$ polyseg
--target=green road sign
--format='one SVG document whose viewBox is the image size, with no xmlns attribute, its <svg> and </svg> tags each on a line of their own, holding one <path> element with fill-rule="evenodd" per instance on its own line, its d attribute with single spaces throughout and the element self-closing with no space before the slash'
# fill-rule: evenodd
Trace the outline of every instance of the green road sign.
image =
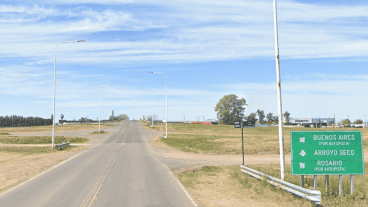
<svg viewBox="0 0 368 207">
<path fill-rule="evenodd" d="M 292 175 L 360 175 L 364 174 L 364 161 L 362 141 L 362 135 L 361 131 L 291 131 L 291 170 Z"/>
</svg>

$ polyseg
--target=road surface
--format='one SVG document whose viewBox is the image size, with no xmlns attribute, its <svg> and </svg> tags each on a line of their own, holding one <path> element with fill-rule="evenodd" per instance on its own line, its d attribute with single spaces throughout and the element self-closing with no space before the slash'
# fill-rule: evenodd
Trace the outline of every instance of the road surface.
<svg viewBox="0 0 368 207">
<path fill-rule="evenodd" d="M 156 158 L 155 152 L 147 142 L 140 123 L 136 122 L 121 122 L 116 128 L 109 138 L 103 142 L 74 157 L 68 161 L 46 171 L 14 188 L 4 192 L 0 197 L 1 206 L 14 207 L 24 206 L 41 207 L 59 206 L 62 207 L 71 206 L 75 207 L 86 206 L 100 207 L 119 206 L 130 206 L 134 207 L 145 206 L 157 206 L 161 207 L 166 206 L 172 207 L 177 206 L 194 206 L 195 204 L 178 181 L 172 174 L 168 167 L 161 162 L 159 157 Z"/>
</svg>

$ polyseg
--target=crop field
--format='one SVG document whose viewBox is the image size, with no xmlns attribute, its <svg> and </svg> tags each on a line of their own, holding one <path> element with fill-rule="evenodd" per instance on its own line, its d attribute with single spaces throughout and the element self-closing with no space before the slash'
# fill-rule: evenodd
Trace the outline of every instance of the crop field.
<svg viewBox="0 0 368 207">
<path fill-rule="evenodd" d="M 242 154 L 241 141 L 241 128 L 236 128 L 232 125 L 213 125 L 191 124 L 168 124 L 168 138 L 157 140 L 179 150 L 187 152 L 201 152 L 221 154 Z M 244 154 L 251 155 L 274 154 L 279 154 L 279 148 L 278 127 L 257 127 L 253 129 L 244 128 Z M 363 141 L 363 147 L 368 148 L 368 128 L 305 128 L 283 127 L 285 155 L 290 153 L 290 131 L 338 131 L 355 130 L 362 131 Z M 152 129 L 163 131 L 165 130 L 165 124 L 155 124 Z"/>
</svg>

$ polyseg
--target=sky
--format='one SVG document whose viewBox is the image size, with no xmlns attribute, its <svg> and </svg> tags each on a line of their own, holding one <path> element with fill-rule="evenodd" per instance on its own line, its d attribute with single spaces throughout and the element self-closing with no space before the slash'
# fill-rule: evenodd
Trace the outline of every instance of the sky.
<svg viewBox="0 0 368 207">
<path fill-rule="evenodd" d="M 69 120 L 87 117 L 96 120 L 101 106 L 101 119 L 107 119 L 114 109 L 115 115 L 126 114 L 133 120 L 155 113 L 160 120 L 165 120 L 166 95 L 164 74 L 153 74 L 149 72 L 166 73 L 168 97 L 168 121 L 193 120 L 216 119 L 215 106 L 223 96 L 233 94 L 245 99 L 247 104 L 245 115 L 260 110 L 278 115 L 276 77 L 274 17 L 272 0 L 247 1 L 243 0 L 177 0 L 173 1 L 123 0 L 68 0 L 60 1 L 50 0 L 10 1 L 0 1 L 0 116 L 17 115 L 49 118 L 53 112 L 54 63 L 56 68 L 56 114 L 57 122 L 62 113 Z M 367 115 L 368 66 L 368 2 L 360 0 L 343 1 L 329 0 L 278 0 L 277 5 L 278 35 L 279 45 L 282 103 L 282 112 L 288 111 L 293 118 L 331 118 L 335 116 L 337 121 L 348 118 L 352 121 L 362 119 Z M 85 42 L 58 43 L 85 39 Z"/>
</svg>

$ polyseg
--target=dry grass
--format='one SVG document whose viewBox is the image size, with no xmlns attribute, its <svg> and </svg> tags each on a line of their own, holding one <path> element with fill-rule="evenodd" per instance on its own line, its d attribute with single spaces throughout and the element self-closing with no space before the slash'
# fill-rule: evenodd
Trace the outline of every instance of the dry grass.
<svg viewBox="0 0 368 207">
<path fill-rule="evenodd" d="M 241 172 L 239 165 L 227 167 L 207 167 L 186 171 L 177 175 L 179 179 L 182 183 L 194 196 L 201 206 L 288 206 L 292 207 L 297 206 L 305 207 L 314 206 L 311 202 L 306 199 L 296 196 L 279 188 L 273 186 L 264 181 L 259 180 Z M 330 194 L 327 196 L 324 184 L 324 176 L 318 176 L 318 190 L 320 190 L 322 195 L 322 206 L 332 206 L 336 207 L 353 206 L 368 206 L 368 187 L 364 184 L 368 183 L 368 175 L 363 175 L 359 176 L 355 176 L 355 193 L 349 196 L 350 190 L 349 176 L 343 176 L 343 196 L 338 196 L 338 176 L 330 176 Z M 258 165 L 256 166 L 247 166 L 278 178 L 279 176 L 279 165 Z M 285 180 L 300 186 L 300 176 L 291 176 L 290 165 L 286 165 L 285 176 Z M 313 176 L 305 176 L 305 188 L 313 189 Z"/>
<path fill-rule="evenodd" d="M 190 192 L 198 202 L 199 206 L 211 206 L 215 207 L 230 206 L 261 206 L 268 207 L 275 206 L 296 207 L 294 206 L 303 207 L 308 207 L 312 206 L 310 202 L 302 199 L 297 199 L 292 195 L 280 192 L 269 187 L 266 186 L 268 185 L 251 178 L 247 178 L 239 173 L 241 168 L 238 166 L 232 166 L 230 167 L 205 167 L 198 169 L 187 171 L 177 175 L 182 183 Z M 244 177 L 241 183 L 238 178 L 239 176 Z"/>
<path fill-rule="evenodd" d="M 202 152 L 222 154 L 239 154 L 242 152 L 241 137 L 241 129 L 235 128 L 231 125 L 213 125 L 191 124 L 168 124 L 168 139 L 160 139 L 159 141 L 182 151 L 191 152 Z M 244 153 L 249 155 L 272 154 L 279 154 L 279 148 L 278 127 L 257 127 L 254 129 L 250 129 L 244 128 Z M 324 128 L 320 129 L 312 128 L 293 128 L 285 127 L 283 131 L 284 137 L 284 144 L 285 154 L 290 153 L 290 131 L 336 131 L 357 130 L 362 131 L 363 139 L 363 146 L 368 147 L 368 128 Z M 166 126 L 163 124 L 154 124 L 153 128 L 146 125 L 146 128 L 164 131 Z"/>
</svg>

